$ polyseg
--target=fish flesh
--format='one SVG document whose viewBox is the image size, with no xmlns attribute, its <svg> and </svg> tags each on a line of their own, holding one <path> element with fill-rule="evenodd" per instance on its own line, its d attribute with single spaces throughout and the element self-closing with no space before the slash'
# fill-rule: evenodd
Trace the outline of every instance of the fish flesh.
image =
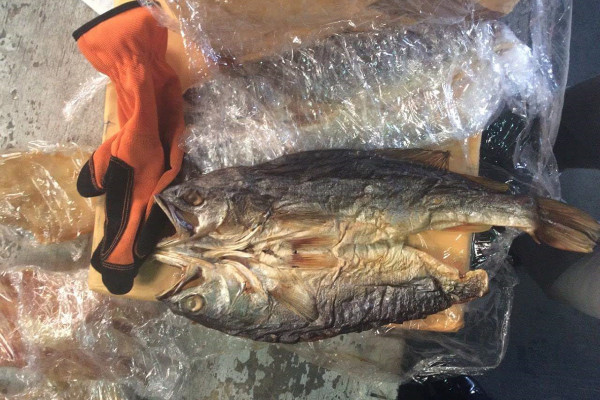
<svg viewBox="0 0 600 400">
<path fill-rule="evenodd" d="M 447 171 L 447 153 L 416 150 L 325 150 L 292 154 L 257 166 L 220 169 L 166 190 L 155 198 L 175 227 L 176 233 L 159 244 L 155 259 L 183 269 L 182 278 L 177 284 L 159 296 L 172 310 L 204 325 L 230 334 L 263 341 L 290 343 L 315 340 L 420 318 L 484 295 L 488 289 L 488 278 L 485 270 L 473 270 L 464 274 L 406 243 L 406 236 L 427 230 L 483 231 L 494 225 L 512 227 L 526 232 L 538 241 L 566 250 L 591 252 L 600 235 L 600 224 L 583 212 L 555 200 L 506 194 L 507 185 Z"/>
</svg>

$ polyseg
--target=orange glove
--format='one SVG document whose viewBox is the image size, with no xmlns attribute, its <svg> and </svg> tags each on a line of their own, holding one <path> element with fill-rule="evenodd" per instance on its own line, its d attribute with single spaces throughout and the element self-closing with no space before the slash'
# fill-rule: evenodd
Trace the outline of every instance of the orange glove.
<svg viewBox="0 0 600 400">
<path fill-rule="evenodd" d="M 97 70 L 109 76 L 116 89 L 120 131 L 101 145 L 80 172 L 77 187 L 81 196 L 88 197 L 106 194 L 106 216 L 104 237 L 92 257 L 92 266 L 101 273 L 105 285 L 113 294 L 124 294 L 130 290 L 140 265 L 157 243 L 162 229 L 167 223 L 166 217 L 153 204 L 153 196 L 163 190 L 178 174 L 184 156 L 177 143 L 184 129 L 182 91 L 178 76 L 165 60 L 168 33 L 166 28 L 159 26 L 148 10 L 133 1 L 122 5 L 92 20 L 74 32 L 80 51 Z"/>
</svg>

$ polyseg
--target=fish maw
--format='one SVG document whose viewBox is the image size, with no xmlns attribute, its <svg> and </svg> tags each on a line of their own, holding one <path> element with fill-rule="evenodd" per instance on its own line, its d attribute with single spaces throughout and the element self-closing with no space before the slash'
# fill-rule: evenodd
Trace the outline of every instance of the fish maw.
<svg viewBox="0 0 600 400">
<path fill-rule="evenodd" d="M 80 169 L 90 156 L 90 152 L 85 151 L 74 145 L 56 146 L 48 150 L 35 150 L 19 152 L 11 152 L 0 154 L 0 224 L 22 229 L 31 232 L 37 241 L 44 244 L 58 243 L 74 239 L 80 235 L 92 232 L 94 224 L 94 212 L 91 200 L 81 197 L 76 191 L 76 181 Z"/>
</svg>

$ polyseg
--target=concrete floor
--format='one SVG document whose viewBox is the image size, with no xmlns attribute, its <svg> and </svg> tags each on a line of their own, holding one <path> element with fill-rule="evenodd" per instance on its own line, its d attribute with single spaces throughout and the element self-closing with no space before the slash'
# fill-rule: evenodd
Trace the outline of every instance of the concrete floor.
<svg viewBox="0 0 600 400">
<path fill-rule="evenodd" d="M 96 14 L 78 0 L 59 1 L 0 0 L 0 149 L 21 147 L 33 140 L 44 140 L 61 143 L 73 141 L 83 145 L 94 145 L 100 142 L 102 129 L 103 93 L 98 93 L 88 105 L 81 110 L 73 121 L 67 123 L 62 116 L 62 107 L 76 93 L 79 86 L 92 76 L 97 76 L 93 68 L 85 62 L 77 50 L 75 41 L 70 36 L 73 29 Z"/>
</svg>

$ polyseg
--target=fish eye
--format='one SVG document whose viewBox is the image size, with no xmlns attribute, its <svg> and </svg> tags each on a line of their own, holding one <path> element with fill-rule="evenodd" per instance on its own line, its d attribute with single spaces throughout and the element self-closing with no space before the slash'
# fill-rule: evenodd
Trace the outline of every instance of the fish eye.
<svg viewBox="0 0 600 400">
<path fill-rule="evenodd" d="M 190 189 L 183 193 L 182 197 L 184 201 L 190 205 L 194 206 L 198 206 L 204 203 L 204 199 L 197 190 L 193 189 Z"/>
<path fill-rule="evenodd" d="M 204 306 L 205 302 L 203 297 L 200 295 L 193 295 L 189 296 L 183 300 L 182 305 L 185 310 L 186 311 L 194 313 L 201 311 Z"/>
</svg>

